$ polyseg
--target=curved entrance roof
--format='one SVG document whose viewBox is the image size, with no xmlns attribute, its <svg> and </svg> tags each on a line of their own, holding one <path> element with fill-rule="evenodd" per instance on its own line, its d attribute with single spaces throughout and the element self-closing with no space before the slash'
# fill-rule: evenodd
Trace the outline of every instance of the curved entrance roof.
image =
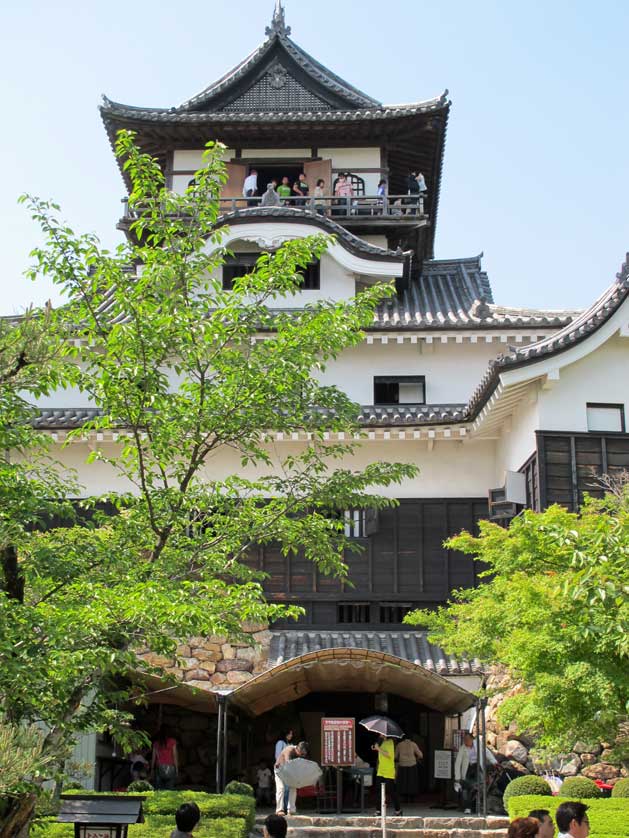
<svg viewBox="0 0 629 838">
<path fill-rule="evenodd" d="M 230 702 L 251 715 L 258 716 L 277 706 L 294 701 L 312 692 L 359 692 L 395 694 L 447 714 L 462 713 L 476 703 L 474 695 L 451 681 L 414 663 L 391 655 L 366 649 L 346 648 L 335 648 L 315 651 L 293 658 L 266 671 L 234 690 L 230 696 Z"/>
</svg>

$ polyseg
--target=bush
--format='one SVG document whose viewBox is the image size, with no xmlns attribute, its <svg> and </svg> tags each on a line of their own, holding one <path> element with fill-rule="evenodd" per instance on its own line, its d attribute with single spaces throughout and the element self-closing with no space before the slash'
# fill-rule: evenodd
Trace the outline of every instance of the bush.
<svg viewBox="0 0 629 838">
<path fill-rule="evenodd" d="M 255 801 L 251 795 L 233 794 L 218 795 L 183 790 L 185 791 L 146 791 L 143 806 L 146 822 L 143 824 L 129 826 L 128 838 L 162 838 L 169 835 L 175 825 L 174 814 L 183 802 L 196 802 L 201 812 L 201 821 L 194 833 L 195 838 L 248 838 L 249 833 L 253 830 L 255 821 Z M 34 822 L 31 831 L 31 838 L 74 838 L 74 828 L 72 824 L 61 824 L 51 817 L 42 817 Z M 98 796 L 102 793 L 90 792 L 90 795 Z M 141 790 L 136 788 L 135 793 Z"/>
<path fill-rule="evenodd" d="M 617 781 L 613 787 L 611 794 L 611 798 L 629 798 L 629 778 L 625 778 Z"/>
<path fill-rule="evenodd" d="M 590 823 L 590 838 L 626 838 L 629 819 L 629 800 L 608 798 L 598 799 L 587 798 L 583 801 L 588 807 L 588 816 Z M 526 817 L 530 811 L 541 808 L 549 810 L 553 821 L 556 810 L 560 804 L 574 798 L 556 797 L 549 800 L 547 796 L 515 796 L 510 799 L 508 806 L 509 818 Z"/>
<path fill-rule="evenodd" d="M 568 777 L 562 784 L 560 791 L 562 797 L 578 799 L 586 799 L 602 797 L 602 792 L 593 780 L 585 777 Z"/>
<path fill-rule="evenodd" d="M 139 793 L 150 792 L 154 791 L 154 788 L 150 782 L 146 780 L 135 780 L 130 783 L 127 789 L 128 793 Z"/>
<path fill-rule="evenodd" d="M 513 779 L 507 786 L 503 796 L 503 801 L 506 808 L 509 799 L 514 796 L 535 795 L 552 796 L 552 791 L 550 786 L 546 780 L 536 775 L 527 775 Z"/>
<path fill-rule="evenodd" d="M 246 783 L 237 781 L 230 781 L 225 788 L 224 793 L 230 795 L 236 795 L 255 796 L 254 790 L 252 786 Z"/>
</svg>

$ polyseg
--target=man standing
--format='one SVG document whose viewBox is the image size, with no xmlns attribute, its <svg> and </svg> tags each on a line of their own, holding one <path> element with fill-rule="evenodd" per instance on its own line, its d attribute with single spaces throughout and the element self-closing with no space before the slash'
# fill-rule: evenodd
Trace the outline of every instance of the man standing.
<svg viewBox="0 0 629 838">
<path fill-rule="evenodd" d="M 559 832 L 558 838 L 588 838 L 589 832 L 589 820 L 586 813 L 589 806 L 579 802 L 568 801 L 561 804 L 558 808 L 556 812 L 555 818 Z"/>
<path fill-rule="evenodd" d="M 529 813 L 528 817 L 537 819 L 540 823 L 540 826 L 537 838 L 554 838 L 555 827 L 548 810 L 540 809 L 538 810 L 534 810 Z"/>
<path fill-rule="evenodd" d="M 258 175 L 257 170 L 251 169 L 250 173 L 245 179 L 243 186 L 243 196 L 249 199 L 247 202 L 247 206 L 256 206 L 257 201 L 253 200 L 257 194 L 257 179 Z"/>
<path fill-rule="evenodd" d="M 454 787 L 456 792 L 462 792 L 462 798 L 464 806 L 465 814 L 470 814 L 472 801 L 476 790 L 478 773 L 478 757 L 475 739 L 470 733 L 466 733 L 456 758 L 454 771 L 455 779 Z M 487 747 L 485 751 L 484 769 L 488 765 L 496 765 L 496 759 Z"/>
<path fill-rule="evenodd" d="M 285 815 L 283 814 L 294 815 L 296 812 L 296 800 L 297 788 L 288 787 L 288 804 L 286 813 L 283 809 L 285 792 L 286 786 L 276 770 L 292 759 L 300 757 L 303 758 L 307 756 L 308 751 L 308 747 L 307 743 L 302 741 L 295 746 L 290 744 L 285 747 L 280 754 L 275 763 L 276 801 L 276 814 Z"/>
</svg>

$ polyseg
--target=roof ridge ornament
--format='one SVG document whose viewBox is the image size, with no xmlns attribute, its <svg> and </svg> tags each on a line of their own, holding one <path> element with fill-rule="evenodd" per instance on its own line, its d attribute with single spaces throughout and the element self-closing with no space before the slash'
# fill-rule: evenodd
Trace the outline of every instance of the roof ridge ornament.
<svg viewBox="0 0 629 838">
<path fill-rule="evenodd" d="M 272 20 L 271 25 L 265 29 L 266 36 L 270 38 L 274 36 L 287 37 L 291 35 L 291 27 L 286 27 L 285 16 L 285 10 L 283 6 L 282 0 L 276 0 L 275 8 Z"/>
</svg>

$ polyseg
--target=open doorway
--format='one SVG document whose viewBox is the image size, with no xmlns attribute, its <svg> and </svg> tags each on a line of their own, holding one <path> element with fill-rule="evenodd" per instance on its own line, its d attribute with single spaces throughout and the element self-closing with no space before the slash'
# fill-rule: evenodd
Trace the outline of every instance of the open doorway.
<svg viewBox="0 0 629 838">
<path fill-rule="evenodd" d="M 277 185 L 281 184 L 284 177 L 288 177 L 291 190 L 293 185 L 299 179 L 299 174 L 304 171 L 303 166 L 294 163 L 286 164 L 281 163 L 272 165 L 255 166 L 258 173 L 258 191 L 261 196 L 266 190 L 268 183 L 275 180 Z"/>
</svg>

